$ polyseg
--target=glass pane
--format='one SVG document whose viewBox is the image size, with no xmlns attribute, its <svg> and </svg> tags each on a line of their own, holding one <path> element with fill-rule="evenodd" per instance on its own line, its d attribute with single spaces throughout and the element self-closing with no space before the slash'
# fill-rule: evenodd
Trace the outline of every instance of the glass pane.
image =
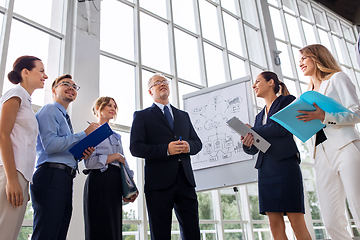
<svg viewBox="0 0 360 240">
<path fill-rule="evenodd" d="M 293 0 L 282 0 L 283 4 L 283 8 L 284 10 L 293 14 L 295 14 L 295 6 Z"/>
<path fill-rule="evenodd" d="M 177 64 L 178 76 L 183 79 L 196 83 L 200 85 L 202 84 L 200 69 L 199 51 L 198 46 L 198 39 L 177 29 L 174 29 L 175 37 L 175 44 Z"/>
<path fill-rule="evenodd" d="M 116 0 L 109 0 L 105 1 L 102 1 L 101 6 L 100 45 L 100 49 L 122 57 L 130 60 L 134 60 L 134 32 L 133 13 L 134 9 Z"/>
<path fill-rule="evenodd" d="M 51 28 L 57 31 L 61 32 L 62 26 L 64 6 L 64 0 L 37 0 L 33 1 L 25 0 L 16 0 L 14 3 L 14 12 L 43 25 L 47 27 Z"/>
<path fill-rule="evenodd" d="M 288 30 L 290 38 L 291 43 L 296 45 L 299 46 L 303 46 L 300 33 L 300 29 L 298 23 L 297 18 L 294 17 L 288 14 L 285 14 L 285 17 Z"/>
<path fill-rule="evenodd" d="M 268 218 L 264 215 L 261 215 L 259 212 L 258 192 L 258 184 L 256 183 L 252 183 L 254 184 L 247 184 L 247 189 L 249 197 L 249 201 L 251 214 L 253 220 L 265 220 Z"/>
<path fill-rule="evenodd" d="M 0 0 L 0 6 L 5 7 L 5 4 L 6 0 Z"/>
<path fill-rule="evenodd" d="M 294 81 L 292 80 L 291 80 L 284 78 L 283 81 L 291 95 L 295 96 L 296 97 L 300 96 L 297 94 L 296 85 Z"/>
<path fill-rule="evenodd" d="M 226 9 L 236 15 L 239 15 L 239 11 L 238 0 L 222 0 L 221 3 L 222 7 Z"/>
<path fill-rule="evenodd" d="M 235 18 L 224 12 L 223 11 L 223 15 L 225 30 L 226 37 L 228 50 L 229 50 L 241 56 L 244 56 L 243 49 L 243 43 L 242 39 L 240 35 L 240 21 Z"/>
<path fill-rule="evenodd" d="M 341 66 L 342 70 L 348 75 L 354 85 L 355 86 L 357 95 L 360 96 L 360 91 L 358 83 L 357 83 L 354 71 L 352 68 L 348 68 L 344 66 Z"/>
<path fill-rule="evenodd" d="M 145 65 L 167 73 L 171 72 L 170 71 L 170 61 L 169 50 L 168 29 L 168 25 L 146 14 L 140 13 L 141 20 L 141 24 L 140 28 L 141 32 L 141 39 L 142 61 L 143 65 Z"/>
<path fill-rule="evenodd" d="M 326 27 L 326 26 L 324 18 L 323 13 L 316 9 L 313 9 L 313 11 L 315 19 L 316 24 L 320 25 L 321 26 Z"/>
<path fill-rule="evenodd" d="M 318 31 L 320 39 L 321 44 L 325 46 L 329 51 L 333 51 L 332 50 L 328 34 L 327 32 L 319 28 L 318 27 Z"/>
<path fill-rule="evenodd" d="M 166 11 L 168 1 L 164 0 L 153 0 L 149 1 L 143 0 L 145 1 L 139 1 L 140 3 L 140 7 L 143 8 L 144 8 L 166 19 L 168 18 L 167 15 L 167 9 Z"/>
<path fill-rule="evenodd" d="M 33 231 L 33 227 L 31 226 L 22 226 L 20 230 L 19 235 L 17 239 L 20 240 L 26 240 L 31 239 L 31 238 Z"/>
<path fill-rule="evenodd" d="M 212 199 L 212 195 L 211 191 L 207 191 L 198 193 L 197 194 L 199 205 L 199 219 L 202 220 L 212 220 L 214 219 L 214 215 Z"/>
<path fill-rule="evenodd" d="M 45 95 L 51 99 L 51 82 L 59 75 L 60 59 L 61 40 L 51 36 L 28 25 L 14 19 L 12 22 L 12 26 L 10 35 L 8 53 L 6 62 L 4 86 L 3 87 L 3 93 L 13 87 L 15 86 L 9 82 L 7 78 L 7 73 L 11 71 L 14 61 L 19 57 L 23 55 L 32 55 L 41 59 L 44 65 L 46 74 L 48 75 L 48 79 L 45 82 L 45 89 L 36 89 L 32 95 L 32 104 L 42 106 L 44 103 Z M 28 37 L 24 42 L 24 35 L 25 31 Z"/>
<path fill-rule="evenodd" d="M 151 96 L 148 91 L 148 83 L 149 79 L 155 74 L 153 72 L 145 71 L 147 70 L 142 70 L 142 85 L 143 103 L 143 109 L 144 109 L 151 106 L 153 103 L 154 102 L 152 97 Z M 172 94 L 173 94 L 172 92 L 171 83 L 170 86 L 170 95 Z M 170 103 L 172 103 L 172 97 L 170 96 L 169 98 Z M 172 80 L 168 78 L 167 78 L 166 79 L 170 81 Z"/>
<path fill-rule="evenodd" d="M 276 40 L 277 49 L 282 52 L 281 53 L 279 56 L 281 61 L 281 67 L 283 75 L 286 76 L 293 78 L 294 76 L 290 59 L 289 52 L 287 46 L 288 45 L 281 42 L 277 41 Z"/>
<path fill-rule="evenodd" d="M 259 23 L 257 9 L 255 3 L 256 5 L 256 1 L 252 0 L 242 0 L 240 1 L 242 14 L 244 20 L 248 22 L 254 26 L 259 27 Z"/>
<path fill-rule="evenodd" d="M 282 40 L 285 40 L 285 37 L 283 24 L 281 18 L 280 12 L 279 10 L 272 7 L 269 7 L 270 14 L 271 18 L 272 25 L 274 30 L 274 34 L 276 38 L 278 38 Z"/>
<path fill-rule="evenodd" d="M 305 83 L 309 83 L 309 77 L 304 76 L 304 75 L 299 66 L 299 59 L 300 61 L 299 57 L 300 55 L 299 48 L 293 47 L 292 49 L 294 58 L 295 66 L 299 80 L 305 82 Z"/>
<path fill-rule="evenodd" d="M 301 93 L 303 93 L 307 91 L 308 91 L 308 86 L 309 88 L 308 84 L 306 84 L 300 83 Z"/>
<path fill-rule="evenodd" d="M 172 2 L 172 6 L 174 23 L 193 32 L 199 32 L 196 30 L 195 11 L 194 4 L 193 0 L 173 0 Z"/>
<path fill-rule="evenodd" d="M 223 53 L 222 51 L 208 44 L 204 43 L 205 60 L 206 68 L 207 73 L 208 87 L 216 85 L 222 83 L 226 81 L 225 74 L 224 66 Z"/>
<path fill-rule="evenodd" d="M 340 34 L 342 36 L 341 30 L 340 32 L 337 22 L 336 21 L 336 20 L 330 17 L 328 17 L 328 21 L 330 28 L 331 31 L 335 33 Z"/>
<path fill-rule="evenodd" d="M 262 37 L 260 31 L 257 31 L 245 25 L 245 33 L 247 37 L 248 49 L 250 57 L 250 59 L 261 66 L 266 66 L 266 59 Z"/>
<path fill-rule="evenodd" d="M 217 12 L 217 8 L 213 5 L 209 3 L 205 0 L 201 0 L 199 1 L 200 9 L 201 25 L 202 29 L 203 37 L 219 45 L 221 45 L 219 28 L 219 21 Z"/>
<path fill-rule="evenodd" d="M 230 68 L 231 74 L 231 80 L 234 80 L 249 75 L 246 70 L 245 63 L 246 62 L 238 58 L 231 55 L 229 55 Z"/>
<path fill-rule="evenodd" d="M 268 3 L 278 7 L 279 5 L 277 0 L 268 0 Z"/>
<path fill-rule="evenodd" d="M 191 93 L 199 90 L 199 89 L 183 83 L 179 82 L 178 85 L 179 95 L 180 109 L 184 110 L 184 105 L 183 96 L 189 93 Z"/>
<path fill-rule="evenodd" d="M 129 148 L 130 144 L 130 133 L 129 133 L 117 131 L 116 132 L 121 135 L 121 140 L 124 153 L 126 160 L 129 165 L 130 169 L 134 172 L 134 180 L 136 185 L 143 184 L 138 182 L 137 181 L 137 174 L 138 176 L 137 169 L 137 159 L 131 155 Z M 137 219 L 139 218 L 138 213 L 138 205 L 136 201 L 134 203 L 130 203 L 125 205 L 123 205 L 123 219 L 126 220 L 132 220 Z M 122 113 L 121 112 L 121 107 L 122 109 L 121 105 L 118 114 Z M 124 229 L 124 224 L 123 227 Z"/>
<path fill-rule="evenodd" d="M 304 190 L 306 191 L 308 198 L 311 211 L 312 219 L 315 220 L 320 220 L 321 218 L 321 214 L 318 200 L 316 191 L 315 176 L 315 170 L 313 167 L 309 166 L 301 166 L 302 174 L 304 181 Z"/>
<path fill-rule="evenodd" d="M 339 62 L 348 66 L 351 66 L 351 64 L 348 52 L 344 42 L 343 39 L 341 39 L 333 35 L 333 39 L 334 43 L 338 58 L 339 58 Z"/>
<path fill-rule="evenodd" d="M 313 25 L 310 24 L 303 21 L 302 22 L 303 28 L 305 36 L 306 42 L 307 45 L 314 44 L 318 43 L 317 42 L 315 35 L 314 29 Z"/>
<path fill-rule="evenodd" d="M 355 38 L 353 29 L 349 27 L 345 26 L 341 24 L 341 25 L 345 38 L 350 41 L 355 42 L 356 40 Z"/>
<path fill-rule="evenodd" d="M 100 96 L 108 96 L 114 98 L 118 105 L 118 113 L 115 122 L 127 126 L 131 126 L 133 114 L 135 107 L 135 68 L 132 66 L 112 59 L 104 56 L 100 56 L 100 75 L 99 92 Z M 114 70 L 122 74 L 114 74 Z"/>
<path fill-rule="evenodd" d="M 308 20 L 312 19 L 311 18 L 311 16 L 309 10 L 308 5 L 307 3 L 302 1 L 298 1 L 298 4 L 300 15 L 304 18 Z"/>
<path fill-rule="evenodd" d="M 350 58 L 352 61 L 353 67 L 356 69 L 360 70 L 360 62 L 357 61 L 357 54 L 360 54 L 356 52 L 355 45 L 352 44 L 348 42 L 346 42 L 348 50 L 350 54 Z"/>
<path fill-rule="evenodd" d="M 220 190 L 221 198 L 221 204 L 223 215 L 223 219 L 226 220 L 240 220 L 239 211 L 235 194 L 238 194 L 239 204 L 241 206 L 242 206 L 240 197 L 238 192 L 234 193 L 233 188 L 226 188 Z M 243 208 L 242 210 L 241 208 L 242 216 L 244 216 Z"/>
<path fill-rule="evenodd" d="M 254 83 L 254 81 L 261 72 L 263 72 L 263 70 L 256 67 L 252 65 L 251 64 L 252 80 L 252 86 Z M 258 98 L 254 96 L 256 95 L 255 94 L 251 94 L 252 96 L 253 101 L 254 103 L 256 102 L 256 104 L 258 107 L 263 108 L 266 104 L 265 105 L 265 100 L 262 98 Z M 255 97 L 256 99 L 257 100 L 255 102 Z"/>
<path fill-rule="evenodd" d="M 307 163 L 314 163 L 309 151 L 308 143 L 304 143 L 300 140 L 296 138 L 296 142 L 298 149 L 299 150 L 302 163 L 306 162 Z"/>
<path fill-rule="evenodd" d="M 2 29 L 4 18 L 4 14 L 2 13 L 0 13 L 0 28 L 1 30 Z M 0 37 L 2 36 L 2 32 L 0 29 Z"/>
</svg>

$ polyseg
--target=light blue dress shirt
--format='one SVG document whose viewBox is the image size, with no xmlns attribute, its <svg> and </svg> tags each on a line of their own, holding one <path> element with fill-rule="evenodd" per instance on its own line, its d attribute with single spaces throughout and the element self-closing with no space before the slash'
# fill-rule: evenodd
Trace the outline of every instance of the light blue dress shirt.
<svg viewBox="0 0 360 240">
<path fill-rule="evenodd" d="M 84 160 L 84 164 L 87 169 L 100 169 L 101 172 L 103 172 L 108 168 L 108 164 L 106 164 L 107 158 L 108 156 L 117 152 L 123 155 L 124 156 L 121 140 L 121 136 L 117 133 L 115 132 L 107 138 L 105 140 L 95 147 L 95 150 L 89 158 L 89 159 Z M 125 167 L 127 170 L 131 178 L 133 178 L 134 174 L 134 172 L 130 169 L 128 164 L 126 160 L 125 162 Z M 116 161 L 114 161 L 109 164 L 119 167 L 120 167 L 120 162 Z"/>
<path fill-rule="evenodd" d="M 77 169 L 77 163 L 72 154 L 68 151 L 71 147 L 84 138 L 87 134 L 83 131 L 75 134 L 72 134 L 65 117 L 67 113 L 66 109 L 61 104 L 54 102 L 44 106 L 37 111 L 36 115 L 35 115 L 39 125 L 39 134 L 37 140 L 36 150 L 37 154 L 37 167 L 46 162 L 62 163 L 74 169 Z"/>
</svg>

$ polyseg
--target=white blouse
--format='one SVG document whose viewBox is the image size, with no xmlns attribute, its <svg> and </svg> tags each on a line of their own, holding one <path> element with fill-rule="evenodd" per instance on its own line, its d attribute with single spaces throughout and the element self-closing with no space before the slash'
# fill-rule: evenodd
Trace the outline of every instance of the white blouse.
<svg viewBox="0 0 360 240">
<path fill-rule="evenodd" d="M 38 133 L 38 124 L 36 120 L 34 112 L 31 107 L 31 97 L 29 93 L 19 84 L 14 88 L 9 90 L 1 97 L 0 102 L 0 113 L 4 103 L 8 100 L 13 97 L 19 97 L 21 101 L 13 129 L 10 136 L 12 142 L 15 162 L 16 168 L 19 172 L 23 174 L 24 178 L 30 182 L 31 181 L 34 170 L 36 158 L 36 140 Z M 0 156 L 0 166 L 4 164 Z"/>
</svg>

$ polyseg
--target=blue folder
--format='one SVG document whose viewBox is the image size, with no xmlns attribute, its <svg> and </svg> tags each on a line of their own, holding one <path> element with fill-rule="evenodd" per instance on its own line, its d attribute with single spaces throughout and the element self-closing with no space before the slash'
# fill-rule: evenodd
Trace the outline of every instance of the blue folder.
<svg viewBox="0 0 360 240">
<path fill-rule="evenodd" d="M 314 120 L 307 122 L 302 122 L 295 117 L 302 114 L 297 111 L 302 110 L 313 111 L 317 109 L 313 105 L 314 101 L 323 111 L 330 113 L 352 112 L 333 99 L 315 91 L 307 91 L 301 95 L 298 99 L 286 107 L 270 117 L 273 120 L 277 122 L 297 137 L 303 142 L 305 142 L 325 126 L 320 120 Z"/>
<path fill-rule="evenodd" d="M 113 134 L 113 132 L 108 123 L 105 123 L 102 125 L 79 142 L 69 149 L 69 152 L 74 156 L 76 160 L 80 160 L 83 156 L 83 152 L 88 148 L 91 147 L 95 147 L 104 140 L 108 137 Z"/>
</svg>

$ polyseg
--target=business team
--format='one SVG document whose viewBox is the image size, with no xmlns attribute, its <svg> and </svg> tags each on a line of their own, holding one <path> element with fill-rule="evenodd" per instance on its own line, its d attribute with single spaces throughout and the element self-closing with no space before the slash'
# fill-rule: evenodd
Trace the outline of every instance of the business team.
<svg viewBox="0 0 360 240">
<path fill-rule="evenodd" d="M 52 84 L 53 102 L 42 107 L 36 114 L 38 124 L 22 125 L 23 114 L 29 123 L 34 122 L 35 118 L 31 113 L 30 96 L 35 89 L 43 87 L 46 76 L 41 60 L 35 57 L 24 56 L 15 61 L 9 80 L 15 84 L 21 83 L 1 98 L 0 142 L 1 157 L 0 167 L 0 229 L 9 229 L 7 239 L 16 239 L 19 232 L 27 200 L 27 187 L 29 182 L 34 211 L 34 231 L 32 239 L 66 239 L 72 211 L 72 188 L 77 169 L 77 162 L 67 150 L 96 129 L 102 122 L 111 120 L 116 114 L 117 106 L 114 99 L 102 99 L 103 103 L 95 108 L 100 123 L 92 123 L 82 132 L 74 134 L 69 116 L 66 109 L 76 98 L 79 88 L 69 74 L 58 77 Z M 144 189 L 149 219 L 151 239 L 171 239 L 172 210 L 174 209 L 179 222 L 182 239 L 200 239 L 198 204 L 190 155 L 195 155 L 201 150 L 202 144 L 193 127 L 188 114 L 176 108 L 169 103 L 170 88 L 168 79 L 160 74 L 155 74 L 148 81 L 148 91 L 154 101 L 151 107 L 135 112 L 130 135 L 130 150 L 133 156 L 145 158 L 145 184 Z M 360 136 L 354 125 L 360 122 L 360 106 L 354 86 L 349 78 L 341 69 L 329 51 L 322 45 L 316 44 L 307 46 L 300 50 L 300 67 L 305 76 L 310 78 L 309 90 L 317 91 L 334 99 L 350 110 L 351 114 L 334 114 L 325 112 L 315 104 L 316 112 L 299 111 L 298 120 L 307 122 L 318 118 L 327 126 L 313 137 L 314 146 L 312 152 L 315 163 L 317 187 L 325 228 L 333 240 L 351 239 L 346 229 L 345 200 L 347 198 L 358 229 L 360 229 L 360 191 L 356 185 L 359 180 L 360 164 Z M 288 104 L 295 98 L 288 95 L 285 85 L 279 81 L 275 73 L 263 72 L 254 81 L 254 89 L 257 96 L 265 99 L 266 105 L 257 117 L 253 129 L 273 144 L 266 154 L 259 153 L 256 166 L 259 176 L 259 190 L 260 212 L 269 216 L 271 231 L 275 239 L 287 239 L 284 229 L 283 214 L 287 214 L 298 239 L 310 239 L 304 220 L 304 204 L 301 172 L 299 167 L 300 157 L 292 136 L 289 132 L 268 118 Z M 97 174 L 110 173 L 108 169 L 117 170 L 120 163 L 126 163 L 122 150 L 119 136 L 115 134 L 108 144 L 114 154 L 120 157 L 112 159 L 109 155 L 99 158 L 95 148 L 85 150 L 83 158 L 89 168 L 101 170 Z M 35 146 L 28 145 L 25 150 L 21 145 L 22 132 L 29 132 L 27 141 L 34 144 L 37 133 L 36 151 L 37 155 L 36 171 L 32 177 L 28 172 L 34 162 L 30 157 L 35 154 Z M 248 135 L 241 138 L 246 153 L 254 154 L 259 151 L 253 145 L 253 137 Z M 89 235 L 88 239 L 101 239 L 101 230 Z M 119 143 L 119 148 L 111 145 L 115 138 Z M 99 161 L 95 167 L 88 163 L 94 160 Z M 90 200 L 90 194 L 84 197 L 85 204 Z M 284 150 L 278 146 L 284 144 L 290 146 Z M 96 219 L 89 215 L 84 221 Z M 97 191 L 102 190 L 101 185 L 96 184 Z M 117 239 L 120 234 L 115 234 L 111 239 Z M 276 192 L 280 187 L 285 194 Z M 86 230 L 92 231 L 90 223 Z M 20 156 L 25 152 L 28 157 Z M 5 116 L 12 119 L 5 121 Z M 92 200 L 96 196 L 91 193 Z M 136 197 L 127 201 L 133 201 Z"/>
</svg>

